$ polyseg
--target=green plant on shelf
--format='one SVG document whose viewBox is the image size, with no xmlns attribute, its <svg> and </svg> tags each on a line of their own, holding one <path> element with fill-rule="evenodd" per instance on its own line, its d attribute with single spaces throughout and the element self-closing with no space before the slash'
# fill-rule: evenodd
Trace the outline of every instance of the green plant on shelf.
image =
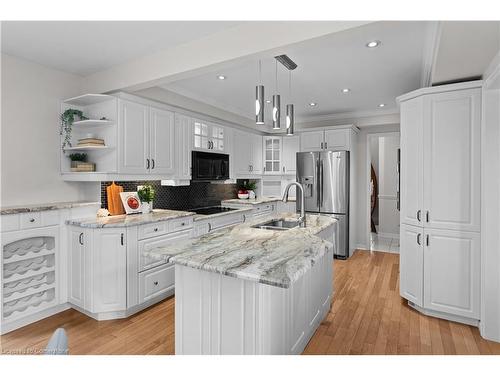
<svg viewBox="0 0 500 375">
<path fill-rule="evenodd" d="M 149 203 L 153 201 L 155 197 L 155 191 L 151 185 L 144 185 L 137 191 L 140 201 Z"/>
<path fill-rule="evenodd" d="M 83 153 L 75 153 L 68 155 L 68 156 L 71 161 L 87 162 L 87 154 Z"/>
<path fill-rule="evenodd" d="M 84 120 L 89 119 L 84 116 L 82 111 L 80 110 L 70 108 L 66 110 L 61 114 L 60 119 L 61 119 L 60 136 L 64 135 L 64 139 L 62 145 L 63 152 L 66 146 L 72 147 L 71 140 L 71 134 L 73 122 L 77 120 Z"/>
</svg>

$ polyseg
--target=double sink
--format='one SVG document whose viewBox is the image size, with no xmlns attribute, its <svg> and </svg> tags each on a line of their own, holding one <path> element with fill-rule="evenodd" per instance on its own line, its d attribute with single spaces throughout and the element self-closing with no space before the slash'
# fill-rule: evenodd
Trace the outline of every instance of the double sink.
<svg viewBox="0 0 500 375">
<path fill-rule="evenodd" d="M 294 228 L 299 226 L 300 225 L 300 221 L 296 220 L 274 219 L 269 221 L 252 226 L 252 228 L 255 228 L 267 230 L 286 230 Z"/>
</svg>

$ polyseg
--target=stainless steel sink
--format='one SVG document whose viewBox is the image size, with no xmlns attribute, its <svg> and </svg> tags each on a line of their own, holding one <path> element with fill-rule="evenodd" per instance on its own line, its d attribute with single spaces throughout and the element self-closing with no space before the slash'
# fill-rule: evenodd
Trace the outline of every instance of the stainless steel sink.
<svg viewBox="0 0 500 375">
<path fill-rule="evenodd" d="M 300 225 L 300 222 L 296 220 L 275 219 L 270 221 L 259 224 L 253 226 L 251 227 L 255 228 L 270 230 L 287 230 L 296 227 Z"/>
</svg>

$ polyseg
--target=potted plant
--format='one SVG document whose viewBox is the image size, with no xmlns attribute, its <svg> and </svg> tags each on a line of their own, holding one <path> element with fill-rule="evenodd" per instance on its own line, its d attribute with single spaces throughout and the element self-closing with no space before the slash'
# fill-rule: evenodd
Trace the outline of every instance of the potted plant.
<svg viewBox="0 0 500 375">
<path fill-rule="evenodd" d="M 256 198 L 256 194 L 255 191 L 257 186 L 255 181 L 248 181 L 246 185 L 246 189 L 247 189 L 249 195 L 249 199 L 254 199 Z"/>
<path fill-rule="evenodd" d="M 68 156 L 71 161 L 71 168 L 78 168 L 79 164 L 81 163 L 85 163 L 87 160 L 87 154 L 83 153 L 75 153 L 68 155 Z"/>
<path fill-rule="evenodd" d="M 143 213 L 147 213 L 151 212 L 152 208 L 152 201 L 154 200 L 155 196 L 155 191 L 151 185 L 142 185 L 138 190 L 138 195 L 142 205 L 142 211 Z"/>
<path fill-rule="evenodd" d="M 63 152 L 66 146 L 70 147 L 72 146 L 71 141 L 71 137 L 72 125 L 74 121 L 84 120 L 88 118 L 83 115 L 83 111 L 71 108 L 64 111 L 61 115 L 61 122 L 60 135 L 64 135 L 64 139 L 62 145 Z"/>
</svg>

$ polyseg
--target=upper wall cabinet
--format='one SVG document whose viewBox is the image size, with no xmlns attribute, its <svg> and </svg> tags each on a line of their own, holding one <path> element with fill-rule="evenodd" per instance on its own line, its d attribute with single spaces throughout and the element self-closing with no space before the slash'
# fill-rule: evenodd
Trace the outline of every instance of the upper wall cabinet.
<svg viewBox="0 0 500 375">
<path fill-rule="evenodd" d="M 338 129 L 314 131 L 308 131 L 301 133 L 300 137 L 301 151 L 321 151 L 325 150 L 338 151 L 351 150 L 351 142 L 353 129 L 352 127 L 344 128 Z"/>
<path fill-rule="evenodd" d="M 150 174 L 165 175 L 174 173 L 174 113 L 125 100 L 120 100 L 119 105 L 119 173 L 132 174 Z"/>
<path fill-rule="evenodd" d="M 300 145 L 300 138 L 297 136 L 284 136 L 282 139 L 282 165 L 281 169 L 283 174 L 288 174 L 295 175 L 296 171 L 296 155 L 300 150 L 299 143 Z"/>
<path fill-rule="evenodd" d="M 225 131 L 225 127 L 215 124 L 196 119 L 193 119 L 193 149 L 196 150 L 214 152 L 223 153 L 227 150 Z"/>
<path fill-rule="evenodd" d="M 175 163 L 176 167 L 175 178 L 186 181 L 191 179 L 191 158 L 192 144 L 191 140 L 192 136 L 193 119 L 188 116 L 175 113 Z"/>
<path fill-rule="evenodd" d="M 261 174 L 263 170 L 262 163 L 262 136 L 238 130 L 233 130 L 233 139 L 232 143 L 233 149 L 231 163 L 235 163 L 233 169 L 236 177 L 242 177 Z"/>
<path fill-rule="evenodd" d="M 264 172 L 266 174 L 281 174 L 282 148 L 282 137 L 278 136 L 264 136 L 263 139 Z"/>
<path fill-rule="evenodd" d="M 401 103 L 401 170 L 401 210 L 402 223 L 442 229 L 476 231 L 480 230 L 480 131 L 481 91 L 478 87 L 473 89 L 440 92 L 410 99 Z"/>
</svg>

